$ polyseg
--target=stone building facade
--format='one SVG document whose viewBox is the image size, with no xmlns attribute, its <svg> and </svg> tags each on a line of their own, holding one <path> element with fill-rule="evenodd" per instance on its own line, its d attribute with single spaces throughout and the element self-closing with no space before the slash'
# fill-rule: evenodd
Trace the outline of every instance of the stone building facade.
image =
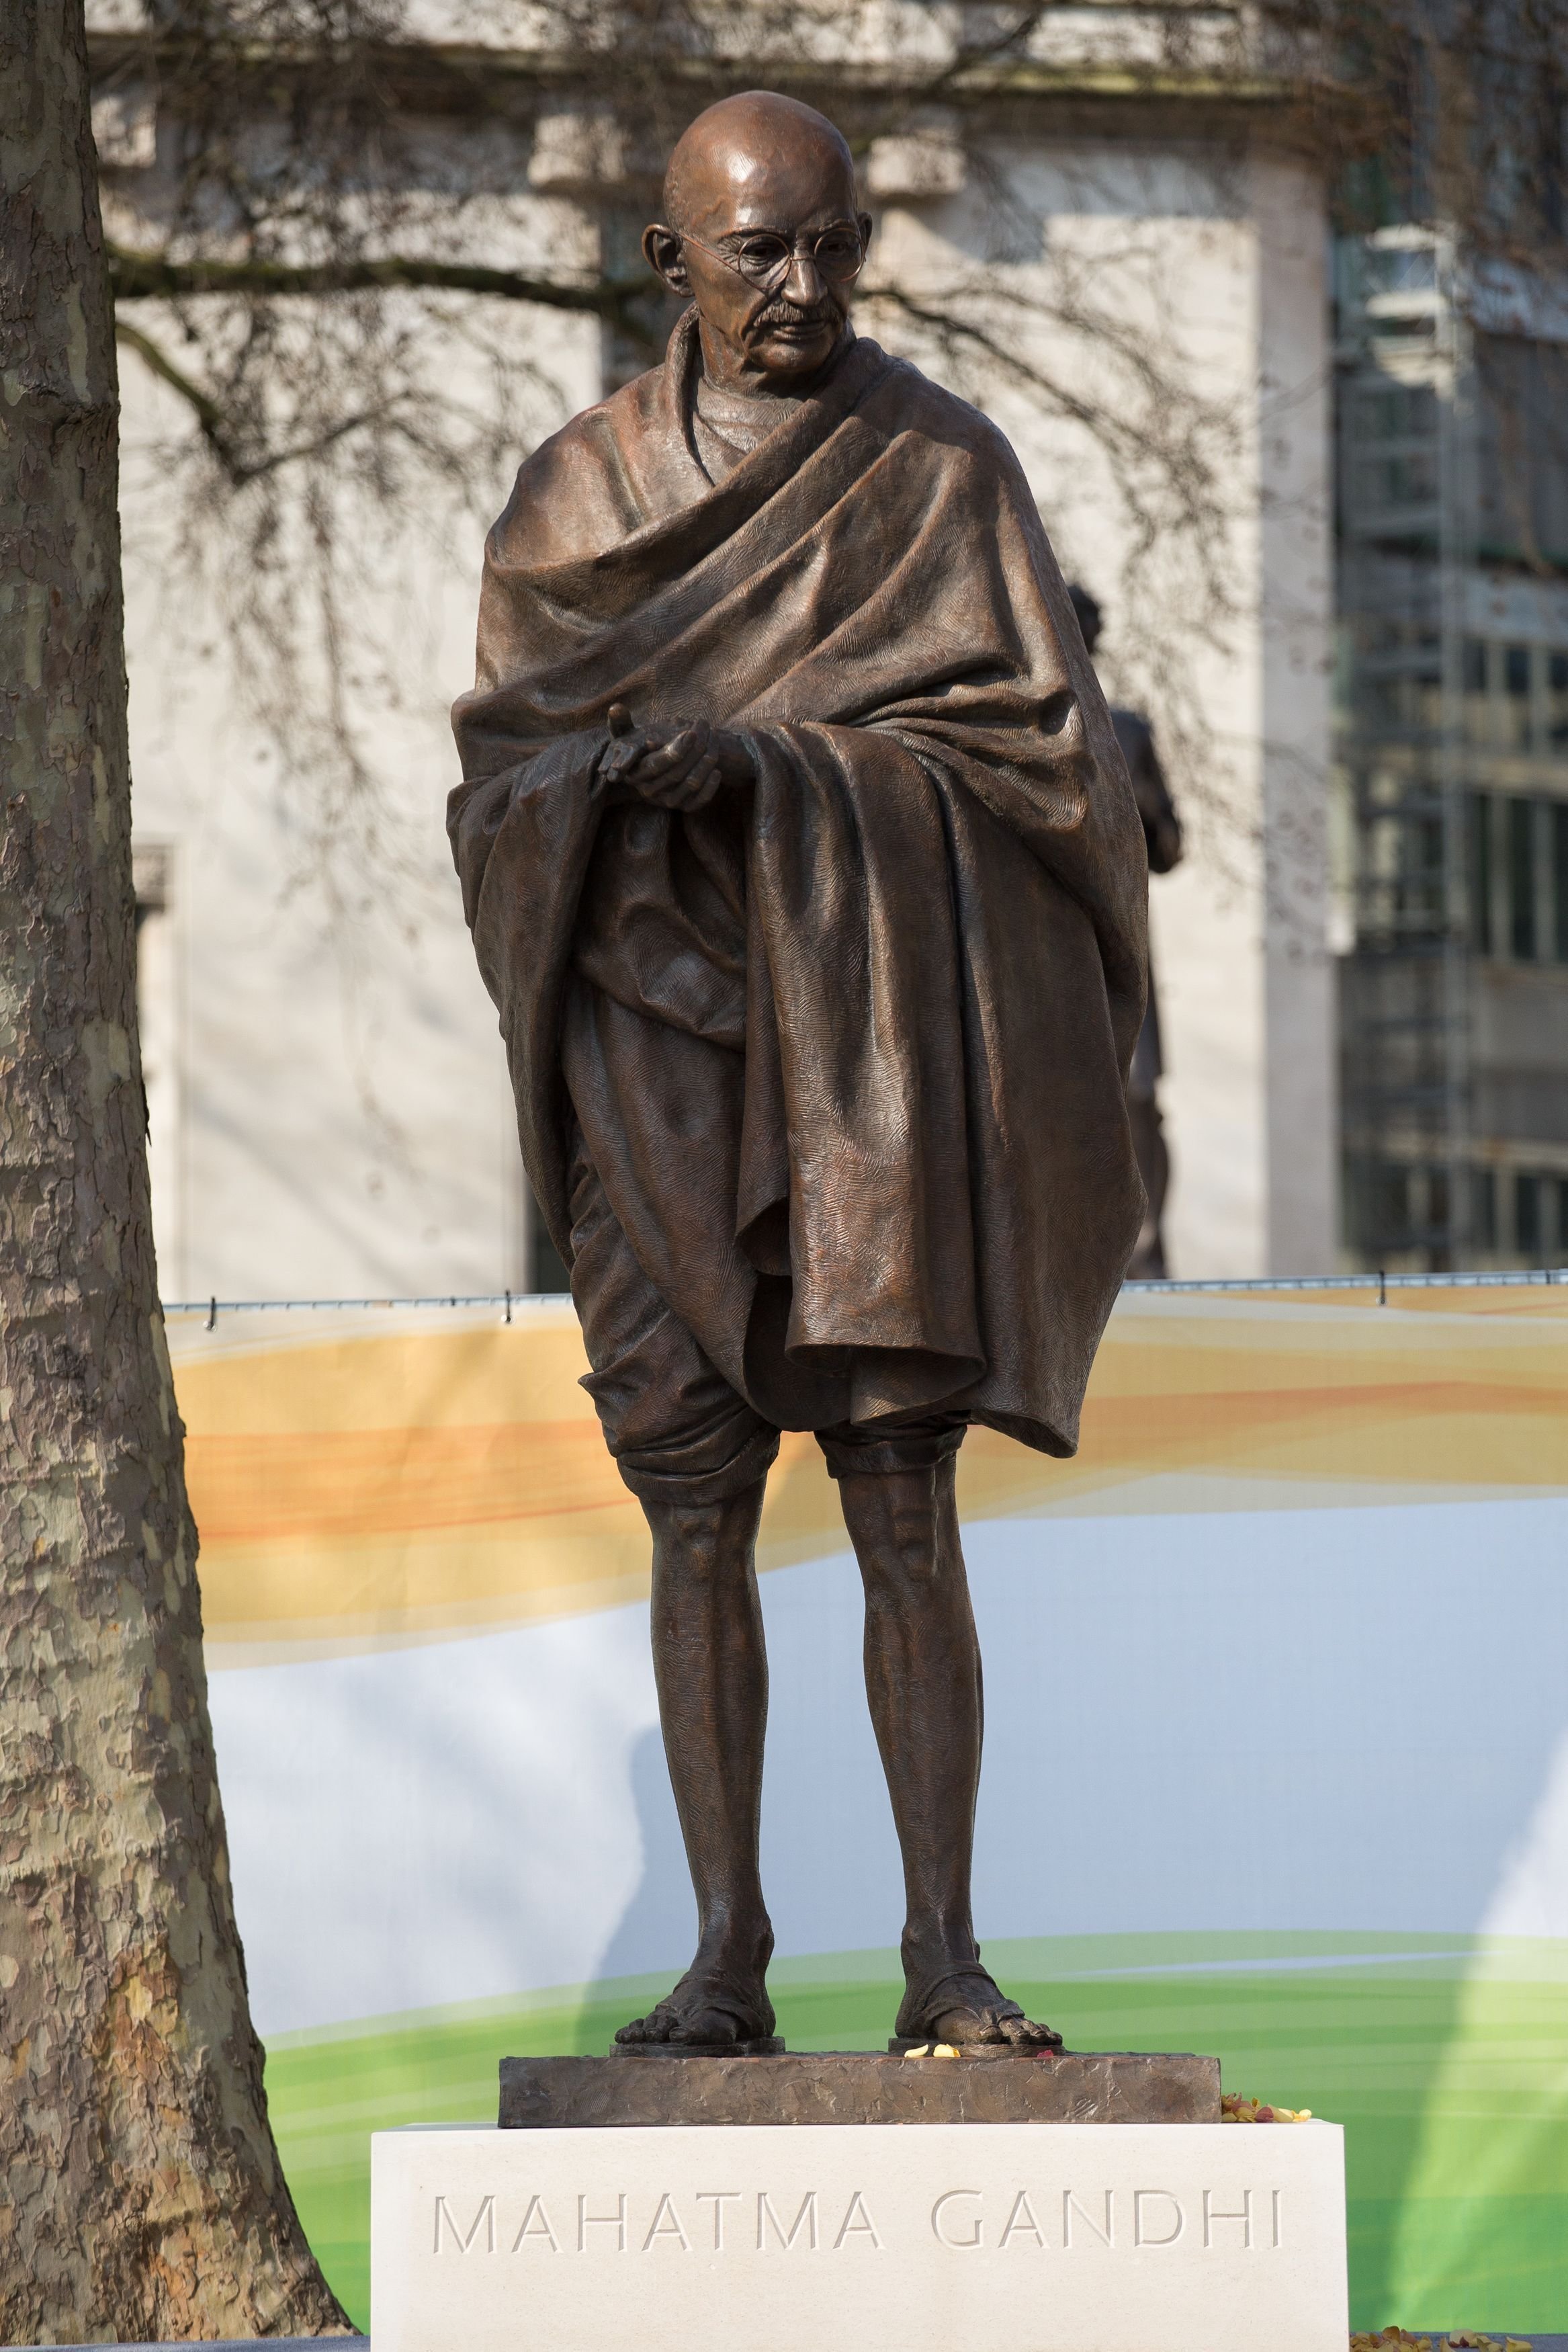
<svg viewBox="0 0 1568 2352">
<path fill-rule="evenodd" d="M 1187 857 L 1151 891 L 1166 1045 L 1165 1114 L 1174 1165 L 1166 1246 L 1178 1277 L 1329 1272 L 1336 1263 L 1339 1157 L 1328 826 L 1333 551 L 1329 496 L 1330 312 L 1323 191 L 1279 101 L 1228 75 L 1241 17 L 1182 11 L 1185 47 L 1145 60 L 1148 10 L 1048 10 L 1021 52 L 921 100 L 939 80 L 960 16 L 916 3 L 848 19 L 824 16 L 818 55 L 761 57 L 750 78 L 790 88 L 833 113 L 856 142 L 876 236 L 858 323 L 985 405 L 1014 440 L 1063 564 L 1105 608 L 1101 668 L 1113 698 L 1150 713 L 1186 821 Z M 360 720 L 382 856 L 324 873 L 309 771 L 287 774 L 216 605 L 193 593 L 171 509 L 168 448 L 190 425 L 175 392 L 123 351 L 126 548 L 138 861 L 156 1225 L 166 1297 L 374 1297 L 516 1292 L 552 1282 L 525 1199 L 495 1017 L 474 971 L 441 824 L 454 766 L 444 707 L 468 682 L 483 518 L 505 498 L 508 462 L 476 469 L 465 514 L 438 538 L 417 512 L 380 518 L 357 625 L 377 641 L 398 692 Z M 511 269 L 623 263 L 658 186 L 641 133 L 517 45 L 504 15 L 430 7 L 412 13 L 399 89 L 432 189 L 455 182 L 476 141 L 506 158 L 503 193 L 469 208 L 466 249 Z M 144 243 L 170 132 L 139 65 L 132 0 L 102 0 L 94 16 L 110 230 Z M 643 361 L 588 315 L 513 308 L 507 325 L 534 373 L 523 404 L 535 439 Z M 489 97 L 482 121 L 452 100 L 455 28 Z"/>
</svg>

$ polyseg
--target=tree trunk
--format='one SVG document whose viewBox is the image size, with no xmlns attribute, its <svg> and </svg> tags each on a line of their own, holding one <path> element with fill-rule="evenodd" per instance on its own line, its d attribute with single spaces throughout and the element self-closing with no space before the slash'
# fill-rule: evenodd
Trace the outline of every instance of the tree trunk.
<svg viewBox="0 0 1568 2352">
<path fill-rule="evenodd" d="M 250 2025 L 207 1711 L 195 1555 L 150 1234 L 144 1108 L 136 1037 L 126 701 L 117 510 L 117 389 L 89 107 L 82 0 L 23 0 L 0 11 L 0 2150 L 10 2201 L 0 2208 L 0 2340 L 28 2342 L 340 2332 L 348 2326 L 300 2231 L 267 2119 L 260 2046 Z"/>
</svg>

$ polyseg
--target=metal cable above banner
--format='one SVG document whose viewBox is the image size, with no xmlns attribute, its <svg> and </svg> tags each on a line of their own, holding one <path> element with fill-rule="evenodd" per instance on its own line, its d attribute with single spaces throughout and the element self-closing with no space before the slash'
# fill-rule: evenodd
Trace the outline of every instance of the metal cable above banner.
<svg viewBox="0 0 1568 2352">
<path fill-rule="evenodd" d="M 1246 1295 L 1385 1292 L 1391 1289 L 1514 1288 L 1568 1284 L 1568 1266 L 1508 1272 L 1383 1274 L 1128 1282 L 1124 1295 L 1152 1296 L 1209 1293 Z M 201 1312 L 214 1319 L 219 1313 L 434 1308 L 462 1309 L 497 1307 L 508 1313 L 514 1307 L 562 1304 L 566 1293 L 526 1293 L 506 1290 L 500 1293 L 347 1298 L 218 1299 L 162 1302 L 165 1316 Z"/>
</svg>

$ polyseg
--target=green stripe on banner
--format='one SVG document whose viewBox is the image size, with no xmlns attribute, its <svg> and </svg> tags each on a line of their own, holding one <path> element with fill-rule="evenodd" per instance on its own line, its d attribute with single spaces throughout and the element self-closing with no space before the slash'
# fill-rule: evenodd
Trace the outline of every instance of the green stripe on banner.
<svg viewBox="0 0 1568 2352">
<path fill-rule="evenodd" d="M 1346 2126 L 1353 2326 L 1532 2330 L 1568 2329 L 1568 1941 L 1322 1933 L 1043 1937 L 987 1946 L 987 1958 L 1009 1990 L 1064 2032 L 1070 2046 L 1218 2053 L 1228 2089 L 1317 2113 Z M 605 2052 L 616 2027 L 669 1989 L 666 1975 L 414 2013 L 275 2040 L 267 2074 L 275 2129 L 306 2231 L 335 2288 L 359 2325 L 369 2323 L 369 2133 L 420 2121 L 493 2120 L 501 2055 Z M 830 1955 L 775 1962 L 770 1979 L 781 2030 L 792 2049 L 883 2047 L 902 1987 L 892 1952 Z"/>
</svg>

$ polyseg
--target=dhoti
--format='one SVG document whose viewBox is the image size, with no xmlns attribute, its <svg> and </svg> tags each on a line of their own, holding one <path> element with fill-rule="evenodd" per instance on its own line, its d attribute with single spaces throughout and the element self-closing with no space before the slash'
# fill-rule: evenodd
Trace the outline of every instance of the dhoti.
<svg viewBox="0 0 1568 2352">
<path fill-rule="evenodd" d="M 642 1500 L 709 1505 L 730 1500 L 764 1475 L 778 1454 L 780 1432 L 729 1384 L 646 1275 L 616 1218 L 579 1128 L 570 1156 L 571 1284 L 591 1370 L 582 1383 L 595 1402 L 608 1447 L 627 1486 Z M 968 1416 L 941 1412 L 862 1426 L 847 1422 L 814 1433 L 831 1476 L 929 1469 L 958 1451 Z"/>
</svg>

